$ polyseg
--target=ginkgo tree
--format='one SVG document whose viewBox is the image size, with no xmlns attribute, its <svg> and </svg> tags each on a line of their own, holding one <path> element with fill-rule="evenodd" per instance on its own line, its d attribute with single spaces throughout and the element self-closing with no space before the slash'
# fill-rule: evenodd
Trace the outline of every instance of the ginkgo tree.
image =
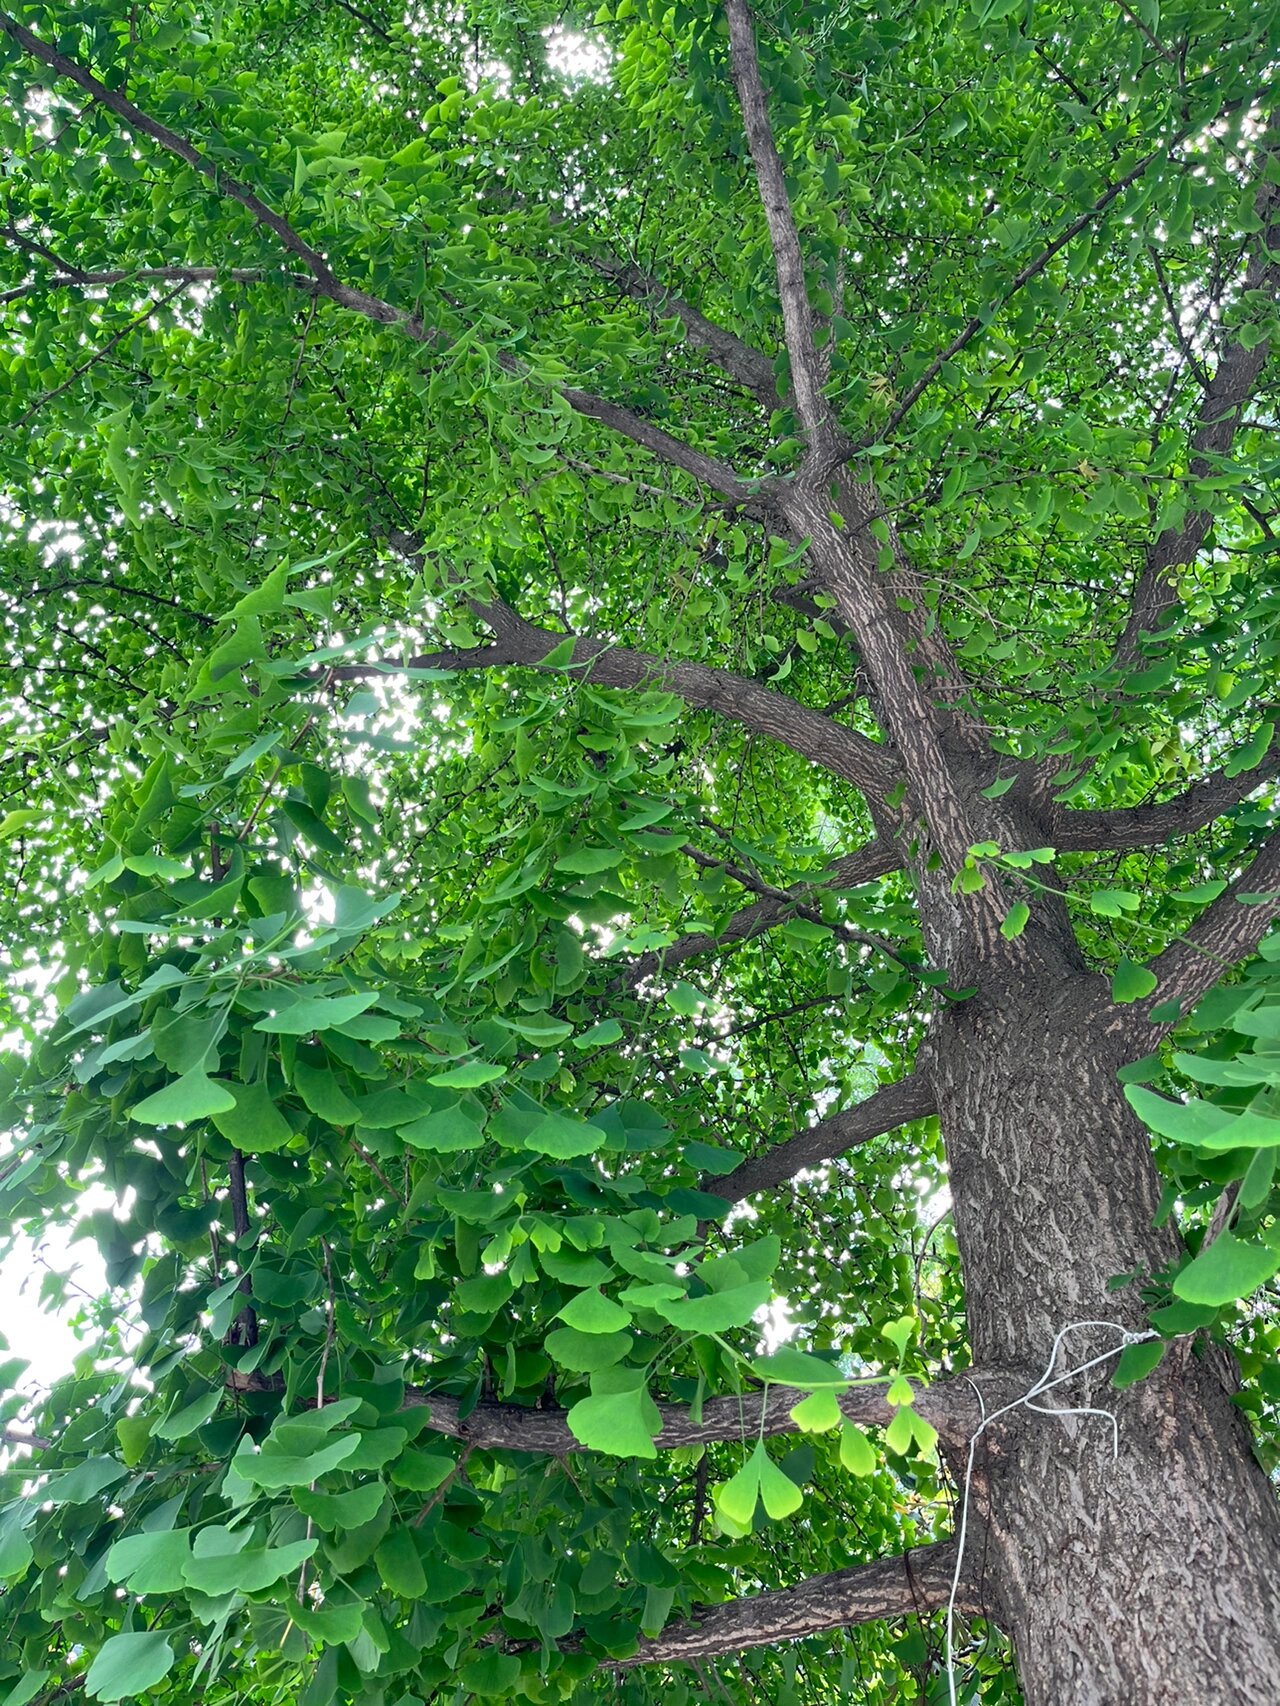
<svg viewBox="0 0 1280 1706">
<path fill-rule="evenodd" d="M 384 1706 L 465 1700 L 1255 1702 L 1272 1697 L 1280 1656 L 1276 1273 L 1280 1068 L 1277 410 L 1280 14 L 1254 3 L 607 0 L 603 6 L 78 0 L 2 11 L 4 417 L 0 513 L 7 1062 L 0 1206 L 13 1233 L 92 1236 L 106 1272 L 101 1296 L 75 1299 L 84 1353 L 48 1391 L 1 1367 L 0 1680 L 6 1706 L 86 1700 Z M 40 1295 L 68 1308 L 71 1281 L 52 1266 Z"/>
</svg>

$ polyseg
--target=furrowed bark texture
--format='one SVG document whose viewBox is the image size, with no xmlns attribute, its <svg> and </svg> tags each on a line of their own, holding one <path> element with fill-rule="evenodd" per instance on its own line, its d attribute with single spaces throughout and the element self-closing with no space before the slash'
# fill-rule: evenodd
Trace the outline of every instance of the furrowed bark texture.
<svg viewBox="0 0 1280 1706">
<path fill-rule="evenodd" d="M 1014 1644 L 1027 1706 L 1154 1706 L 1169 1702 L 1253 1703 L 1274 1699 L 1280 1667 L 1280 1506 L 1255 1460 L 1242 1416 L 1230 1403 L 1230 1372 L 1216 1354 L 1200 1360 L 1179 1344 L 1152 1377 L 1122 1394 L 1108 1388 L 1114 1363 L 1056 1388 L 1044 1402 L 1060 1408 L 1092 1404 L 1114 1412 L 1120 1434 L 1116 1457 L 1108 1422 L 1099 1416 L 1058 1419 L 1022 1410 L 979 1440 L 970 1509 L 970 1544 L 986 1561 L 979 1589 Z M 1100 982 L 1063 961 L 1058 979 L 991 976 L 973 999 L 938 1016 L 932 1072 L 947 1151 L 976 1365 L 1024 1367 L 1029 1386 L 1047 1365 L 1056 1335 L 1072 1321 L 1116 1321 L 1138 1331 L 1145 1325 L 1137 1286 L 1109 1292 L 1111 1276 L 1164 1267 L 1176 1254 L 1175 1234 L 1153 1227 L 1159 1191 L 1148 1138 L 1125 1103 L 1115 1071 L 1131 1055 Z M 1056 1364 L 1061 1372 L 1118 1342 L 1115 1334 L 1087 1330 L 1070 1333 Z"/>
<path fill-rule="evenodd" d="M 636 1655 L 617 1664 L 618 1669 L 659 1662 L 687 1662 L 816 1634 L 875 1619 L 900 1618 L 937 1609 L 948 1601 L 955 1565 L 955 1546 L 942 1544 L 814 1578 L 793 1588 L 747 1596 L 709 1610 L 700 1619 L 671 1626 L 655 1639 L 643 1642 Z M 960 1611 L 975 1612 L 981 1607 L 964 1582 L 956 1600 Z"/>
</svg>

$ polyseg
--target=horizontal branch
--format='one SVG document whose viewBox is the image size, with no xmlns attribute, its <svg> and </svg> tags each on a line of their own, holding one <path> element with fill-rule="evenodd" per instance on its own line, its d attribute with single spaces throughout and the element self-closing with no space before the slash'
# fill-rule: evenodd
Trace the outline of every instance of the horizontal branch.
<svg viewBox="0 0 1280 1706">
<path fill-rule="evenodd" d="M 566 1411 L 481 1402 L 463 1416 L 459 1400 L 410 1385 L 405 1392 L 405 1407 L 429 1411 L 429 1429 L 478 1449 L 519 1451 L 561 1457 L 587 1450 L 569 1430 Z M 788 1387 L 770 1386 L 766 1389 L 705 1400 L 700 1418 L 695 1421 L 687 1407 L 671 1404 L 657 1406 L 664 1424 L 654 1443 L 662 1450 L 775 1436 L 798 1431 L 789 1413 L 808 1393 Z M 981 1420 L 981 1411 L 973 1387 L 964 1378 L 916 1388 L 915 1410 L 949 1443 L 965 1444 Z M 887 1426 L 895 1413 L 885 1400 L 888 1381 L 877 1387 L 855 1387 L 837 1397 L 844 1418 L 861 1426 Z"/>
<path fill-rule="evenodd" d="M 702 1188 L 735 1203 L 762 1191 L 772 1189 L 796 1176 L 802 1170 L 817 1167 L 862 1144 L 937 1111 L 936 1095 L 927 1077 L 920 1072 L 882 1087 L 861 1103 L 827 1117 L 783 1143 L 750 1160 L 725 1177 L 705 1181 Z"/>
<path fill-rule="evenodd" d="M 627 968 L 626 982 L 634 984 L 695 957 L 724 950 L 771 931 L 791 917 L 799 915 L 806 896 L 817 888 L 846 889 L 870 882 L 900 868 L 902 861 L 901 851 L 888 841 L 877 841 L 832 863 L 825 873 L 809 881 L 794 884 L 735 912 L 718 932 L 690 932 L 665 947 L 638 956 Z"/>
<path fill-rule="evenodd" d="M 672 1625 L 655 1638 L 643 1641 L 637 1653 L 610 1668 L 622 1669 L 657 1663 L 692 1662 L 880 1620 L 895 1620 L 940 1609 L 949 1602 L 956 1568 L 956 1544 L 950 1541 L 808 1579 L 793 1588 L 755 1594 L 708 1609 L 696 1620 Z M 973 1585 L 962 1578 L 955 1604 L 966 1614 L 982 1614 L 983 1606 Z"/>
<path fill-rule="evenodd" d="M 711 320 L 660 281 L 633 264 L 621 262 L 609 256 L 591 256 L 589 265 L 637 302 L 652 305 L 657 312 L 678 318 L 691 345 L 704 352 L 713 363 L 750 393 L 771 413 L 780 403 L 773 361 L 770 357 Z"/>
<path fill-rule="evenodd" d="M 54 1442 L 49 1439 L 24 1433 L 7 1425 L 0 1427 L 0 1441 L 6 1444 L 42 1451 L 52 1449 Z"/>
<path fill-rule="evenodd" d="M 733 672 L 684 660 L 671 660 L 604 641 L 549 631 L 529 622 L 503 601 L 472 599 L 471 608 L 496 634 L 496 644 L 465 651 L 451 650 L 370 665 L 342 665 L 332 670 L 333 679 L 362 679 L 395 673 L 398 669 L 465 669 L 510 666 L 538 667 L 569 639 L 574 643 L 570 659 L 554 666 L 592 683 L 612 687 L 669 691 L 692 705 L 715 712 L 757 733 L 771 738 L 879 799 L 894 785 L 898 768 L 892 751 L 765 686 Z M 397 535 L 397 550 L 413 543 Z"/>
<path fill-rule="evenodd" d="M 1280 736 L 1276 737 L 1262 763 L 1231 778 L 1219 771 L 1169 800 L 1127 808 L 1100 810 L 1063 808 L 1056 813 L 1050 835 L 1053 845 L 1061 852 L 1113 851 L 1155 845 L 1199 831 L 1250 796 L 1259 786 L 1280 774 Z"/>
<path fill-rule="evenodd" d="M 281 283 L 313 297 L 326 296 L 330 294 L 316 277 L 267 267 L 227 267 L 172 265 L 84 271 L 60 259 L 57 270 L 45 277 L 32 278 L 27 284 L 10 290 L 0 300 L 6 301 L 50 289 L 107 289 L 126 283 L 156 281 L 189 286 L 218 283 L 254 284 L 259 283 Z M 10 227 L 8 235 L 16 235 Z"/>
<path fill-rule="evenodd" d="M 1254 952 L 1270 927 L 1280 916 L 1280 830 L 1276 830 L 1262 844 L 1248 869 L 1205 911 L 1184 936 L 1156 958 L 1149 968 L 1159 981 L 1151 997 L 1134 1015 L 1150 1021 L 1150 1008 L 1177 999 L 1185 1012 L 1222 978 L 1223 973 Z M 1243 903 L 1240 894 L 1264 894 L 1270 897 L 1267 901 Z"/>
</svg>

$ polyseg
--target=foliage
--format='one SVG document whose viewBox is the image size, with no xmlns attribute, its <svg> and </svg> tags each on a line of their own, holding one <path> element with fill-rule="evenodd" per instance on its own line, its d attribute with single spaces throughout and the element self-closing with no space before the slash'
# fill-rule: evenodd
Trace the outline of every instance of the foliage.
<svg viewBox="0 0 1280 1706">
<path fill-rule="evenodd" d="M 798 479 L 811 436 L 716 4 L 428 5 L 398 12 L 304 0 L 157 7 L 20 5 L 5 16 L 7 422 L 0 458 L 6 686 L 0 835 L 9 861 L 11 1151 L 0 1165 L 0 1208 L 16 1230 L 85 1223 L 107 1264 L 76 1372 L 32 1403 L 7 1364 L 3 1415 L 45 1443 L 3 1475 L 0 1680 L 10 1706 L 59 1698 L 337 1702 L 946 1698 L 939 1618 L 848 1626 L 691 1670 L 613 1665 L 699 1610 L 893 1554 L 951 1531 L 950 1486 L 920 1387 L 970 1364 L 938 1122 L 913 1117 L 734 1209 L 736 1170 L 910 1074 L 936 1011 L 973 993 L 927 946 L 902 861 L 838 864 L 881 837 L 904 786 L 859 643 L 768 496 Z M 1173 801 L 1163 834 L 1025 846 L 974 840 L 948 866 L 960 901 L 993 896 L 1010 946 L 1065 896 L 1081 954 L 1153 1022 L 1157 1049 L 1125 1075 L 1190 1241 L 1181 1271 L 1141 1275 L 1157 1332 L 1233 1341 L 1262 1450 L 1277 1453 L 1274 1315 L 1280 958 L 1274 937 L 1226 944 L 1200 1005 L 1158 987 L 1275 823 L 1275 417 L 1262 378 L 1223 449 L 1193 448 L 1205 367 L 1229 345 L 1263 363 L 1278 329 L 1272 275 L 1240 283 L 1279 180 L 1265 97 L 1280 24 L 1255 6 L 795 5 L 757 18 L 769 108 L 805 250 L 825 397 L 883 511 L 868 523 L 886 580 L 909 548 L 923 633 L 951 647 L 964 707 L 986 730 L 976 794 L 993 809 L 1034 772 L 1063 823 Z M 1206 516 L 1155 637 L 1125 651 L 1127 597 L 1151 540 L 1185 536 Z M 1001 1638 L 966 1620 L 962 1688 L 985 1702 L 1018 1697 Z M 1179 816 L 1182 791 L 1226 766 L 1218 810 Z"/>
</svg>

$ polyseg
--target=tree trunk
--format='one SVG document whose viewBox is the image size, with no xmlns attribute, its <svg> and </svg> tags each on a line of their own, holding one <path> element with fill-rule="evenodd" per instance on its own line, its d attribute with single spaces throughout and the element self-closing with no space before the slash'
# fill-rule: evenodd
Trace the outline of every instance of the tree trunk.
<svg viewBox="0 0 1280 1706">
<path fill-rule="evenodd" d="M 1154 1375 L 1121 1395 L 1109 1387 L 1114 1361 L 1053 1391 L 1044 1404 L 1102 1406 L 1117 1416 L 1119 1452 L 1105 1416 L 1051 1418 L 1021 1408 L 983 1434 L 976 1451 L 966 1555 L 995 1618 L 1014 1644 L 1028 1706 L 1257 1706 L 1280 1697 L 1280 1506 L 1251 1449 L 1246 1422 L 1232 1403 L 1229 1359 L 1216 1352 L 1193 1353 L 1184 1341 L 1171 1349 Z M 1012 973 L 937 1018 L 931 1060 L 948 1157 L 976 1369 L 1019 1367 L 1029 1387 L 1046 1368 L 1057 1332 L 1075 1320 L 1115 1321 L 1139 1331 L 1145 1324 L 1140 1282 L 1109 1292 L 1112 1276 L 1155 1273 L 1176 1257 L 1176 1234 L 1153 1226 L 1160 1191 L 1147 1137 L 1124 1101 L 1115 1070 L 1142 1049 L 1128 1043 L 1100 980 L 1066 966 L 1057 982 L 1045 979 L 1043 963 L 1020 983 Z M 1116 1343 L 1114 1333 L 1079 1331 L 1070 1334 L 1057 1361 L 1059 1372 Z"/>
</svg>

